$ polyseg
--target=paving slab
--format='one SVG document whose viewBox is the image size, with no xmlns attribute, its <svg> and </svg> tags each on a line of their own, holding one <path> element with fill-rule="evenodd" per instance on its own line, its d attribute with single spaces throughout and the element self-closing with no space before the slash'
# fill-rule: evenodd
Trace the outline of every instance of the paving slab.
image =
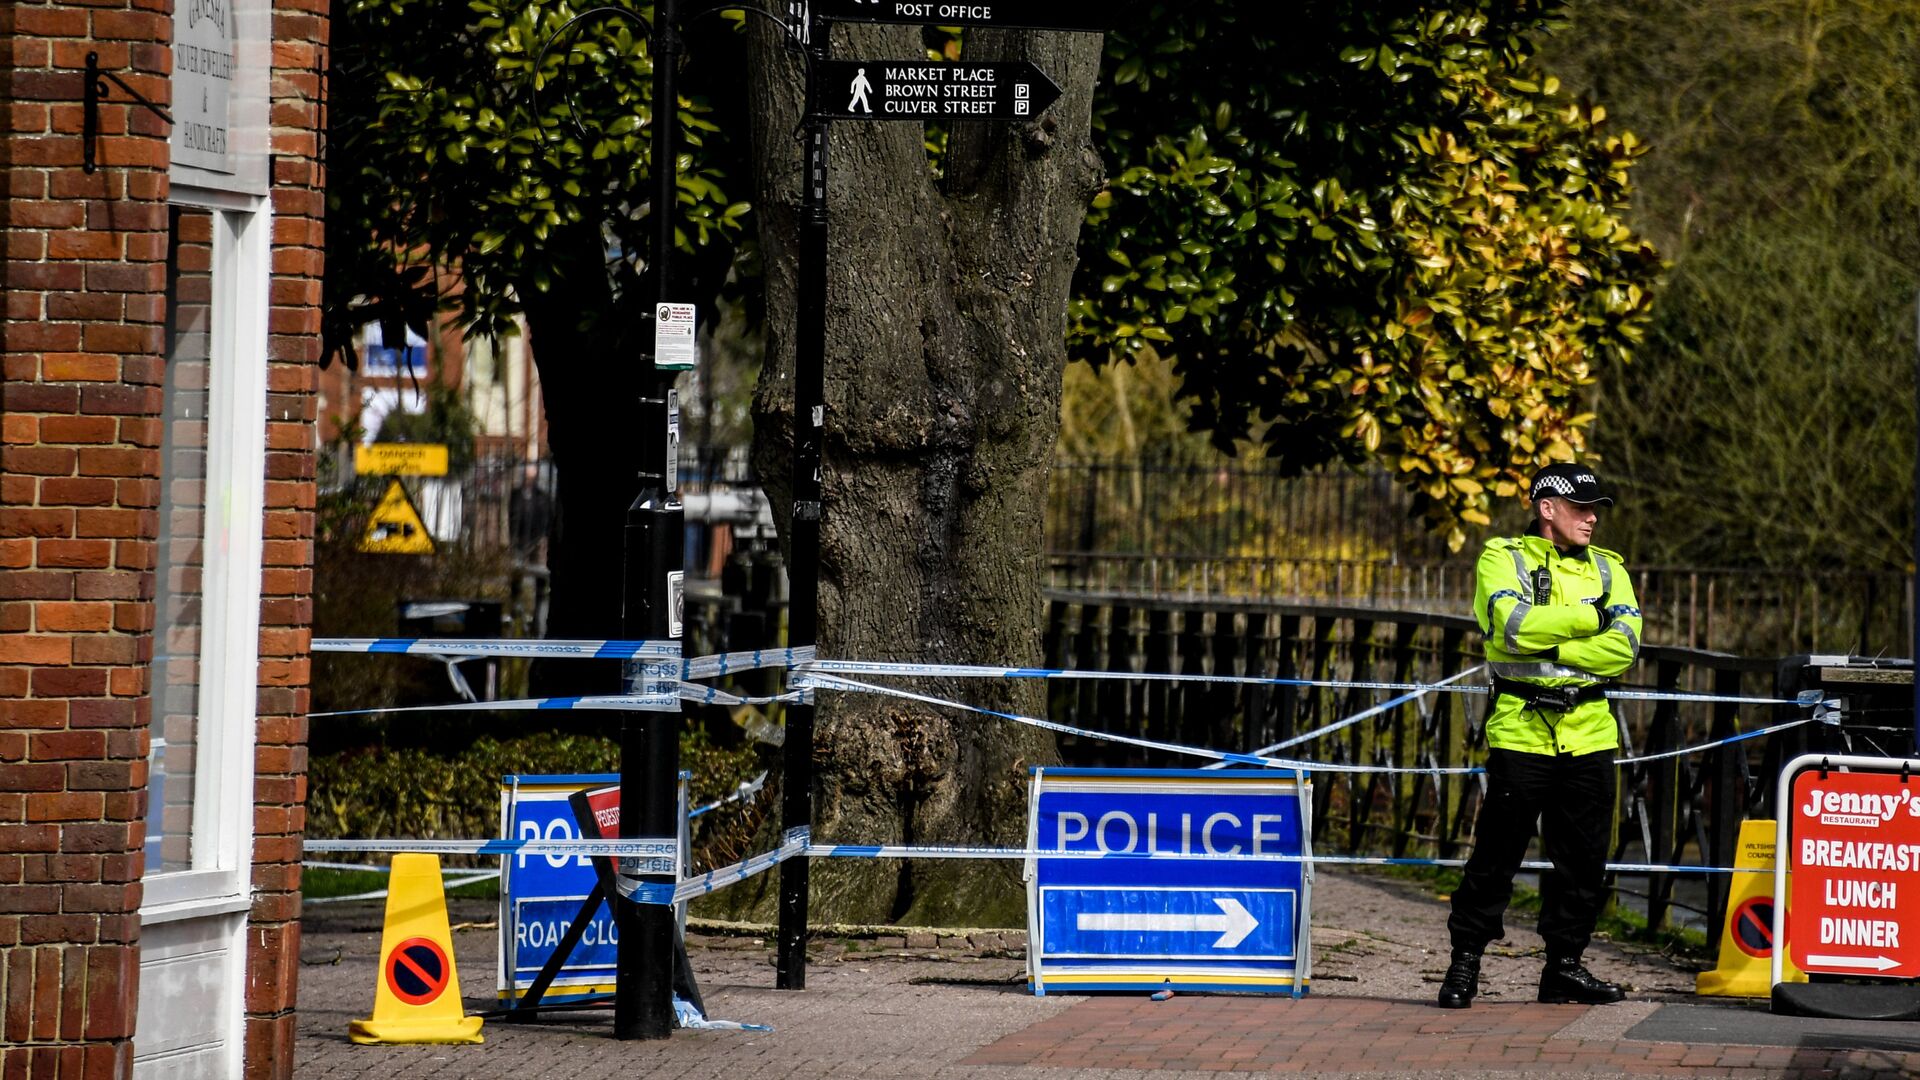
<svg viewBox="0 0 1920 1080">
<path fill-rule="evenodd" d="M 1761 1008 L 1692 998 L 1693 971 L 1655 952 L 1598 942 L 1587 958 L 1598 974 L 1634 987 L 1634 999 L 1615 1007 L 1545 1006 L 1532 1002 L 1540 964 L 1539 942 L 1523 916 L 1513 916 L 1507 939 L 1489 951 L 1481 1000 L 1469 1011 L 1439 1011 L 1431 1002 L 1446 959 L 1445 906 L 1417 886 L 1360 874 L 1322 871 L 1314 884 L 1315 979 L 1307 997 L 1180 994 L 1159 1003 L 1144 995 L 1031 995 L 1018 940 L 935 932 L 817 940 L 804 993 L 775 991 L 771 940 L 733 934 L 691 936 L 690 953 L 712 1016 L 773 1025 L 774 1032 L 683 1031 L 662 1042 L 617 1042 L 610 1037 L 610 1012 L 569 1014 L 526 1025 L 487 1024 L 485 1045 L 468 1047 L 359 1047 L 346 1042 L 346 1024 L 370 1009 L 379 944 L 379 905 L 309 906 L 302 951 L 295 1077 L 518 1078 L 992 1077 L 1001 1080 L 1108 1080 L 1235 1075 L 1514 1077 L 1524 1075 L 1723 1077 L 1920 1077 L 1920 1033 L 1912 1026 L 1773 1018 Z M 455 900 L 455 950 L 467 1006 L 476 1011 L 494 1005 L 495 908 Z"/>
</svg>

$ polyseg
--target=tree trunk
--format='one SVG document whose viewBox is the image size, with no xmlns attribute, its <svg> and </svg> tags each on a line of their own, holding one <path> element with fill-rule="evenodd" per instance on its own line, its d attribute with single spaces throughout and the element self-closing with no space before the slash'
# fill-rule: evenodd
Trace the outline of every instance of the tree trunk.
<svg viewBox="0 0 1920 1080">
<path fill-rule="evenodd" d="M 1044 486 L 1058 427 L 1067 303 L 1080 225 L 1101 170 L 1087 129 L 1101 41 L 1096 35 L 971 31 L 965 40 L 968 60 L 1029 58 L 1065 88 L 1065 95 L 1036 122 L 954 124 L 942 181 L 931 176 L 920 123 L 837 122 L 832 133 L 828 192 L 831 213 L 820 648 L 830 657 L 1030 665 L 1041 657 Z M 1027 767 L 1056 759 L 1052 735 L 1000 719 L 877 696 L 823 693 L 817 719 L 815 836 L 827 842 L 1020 844 L 1024 840 Z M 768 284 L 769 353 L 756 397 L 756 462 L 784 527 L 790 508 L 795 288 L 800 157 L 793 134 L 800 117 L 803 76 L 794 53 L 763 32 L 755 39 L 753 106 L 758 210 Z M 815 918 L 922 923 L 1019 921 L 1018 864 L 927 861 L 886 864 L 827 861 L 813 870 Z M 936 696 L 1032 716 L 1044 710 L 1042 683 L 921 682 L 904 685 Z M 834 56 L 897 59 L 924 56 L 918 27 L 833 27 Z"/>
<path fill-rule="evenodd" d="M 622 570 L 626 511 L 639 493 L 640 436 L 635 421 L 647 361 L 632 334 L 634 304 L 618 304 L 607 281 L 605 254 L 597 230 L 577 229 L 554 235 L 545 257 L 555 280 L 552 288 L 543 292 L 524 282 L 521 287 L 546 415 L 557 486 L 548 561 L 550 593 L 547 637 L 617 639 L 622 633 Z M 539 696 L 620 692 L 620 664 L 610 661 L 563 660 L 533 665 L 533 692 Z"/>
</svg>

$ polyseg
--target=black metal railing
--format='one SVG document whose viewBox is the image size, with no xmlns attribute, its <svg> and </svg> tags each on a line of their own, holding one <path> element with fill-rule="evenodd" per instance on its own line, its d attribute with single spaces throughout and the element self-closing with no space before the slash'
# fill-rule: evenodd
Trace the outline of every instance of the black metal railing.
<svg viewBox="0 0 1920 1080">
<path fill-rule="evenodd" d="M 1460 615 L 1351 606 L 1211 600 L 1050 591 L 1044 640 L 1048 666 L 1070 669 L 1228 675 L 1336 681 L 1434 683 L 1480 664 L 1479 634 L 1471 619 Z M 1354 688 L 1061 680 L 1051 685 L 1050 718 L 1080 727 L 1244 753 L 1273 745 L 1407 695 Z M 1763 760 L 1777 761 L 1787 741 L 1777 736 L 1696 754 L 1623 765 L 1615 861 L 1675 865 L 1730 865 L 1741 819 L 1766 799 Z M 1455 858 L 1467 849 L 1483 784 L 1478 776 L 1324 772 L 1316 777 L 1314 832 L 1318 850 L 1353 854 Z M 1414 696 L 1359 722 L 1287 748 L 1283 756 L 1334 763 L 1439 768 L 1478 764 L 1484 755 L 1480 731 L 1491 703 L 1485 695 L 1435 692 Z M 1704 743 L 1777 721 L 1774 706 L 1667 702 L 1622 702 L 1615 707 L 1627 736 L 1626 757 Z M 1729 696 L 1776 696 L 1776 662 L 1694 649 L 1651 646 L 1624 683 Z M 1061 754 L 1071 764 L 1123 767 L 1191 766 L 1192 760 L 1111 742 L 1063 736 Z M 1645 874 L 1644 902 L 1650 925 L 1666 922 L 1681 874 Z M 1717 925 L 1726 890 L 1724 876 L 1694 878 L 1690 893 L 1710 926 Z"/>
</svg>

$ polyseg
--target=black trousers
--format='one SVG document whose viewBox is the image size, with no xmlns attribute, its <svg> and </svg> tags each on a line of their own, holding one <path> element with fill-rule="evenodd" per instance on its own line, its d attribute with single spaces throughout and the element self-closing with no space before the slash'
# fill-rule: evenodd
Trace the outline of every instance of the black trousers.
<svg viewBox="0 0 1920 1080">
<path fill-rule="evenodd" d="M 1549 958 L 1580 957 L 1586 948 L 1605 899 L 1605 864 L 1613 834 L 1616 782 L 1613 750 L 1574 756 L 1536 754 L 1492 748 L 1487 757 L 1487 797 L 1478 814 L 1474 846 L 1460 887 L 1452 895 L 1449 925 L 1453 948 L 1478 951 L 1504 934 L 1502 917 L 1513 892 L 1513 880 L 1539 821 L 1543 824 L 1542 845 L 1554 868 L 1542 877 L 1542 911 L 1538 926 Z"/>
</svg>

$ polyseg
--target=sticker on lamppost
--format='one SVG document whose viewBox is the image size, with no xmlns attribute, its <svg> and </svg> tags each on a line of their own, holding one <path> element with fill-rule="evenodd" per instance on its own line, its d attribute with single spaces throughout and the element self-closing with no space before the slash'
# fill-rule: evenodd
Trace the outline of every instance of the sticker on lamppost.
<svg viewBox="0 0 1920 1080">
<path fill-rule="evenodd" d="M 1038 115 L 1062 95 L 1060 87 L 1031 62 L 945 63 L 920 60 L 852 60 L 821 64 L 820 85 L 824 87 L 816 115 L 830 120 L 1023 120 Z"/>
<path fill-rule="evenodd" d="M 656 305 L 654 336 L 655 367 L 659 370 L 689 370 L 695 366 L 697 356 L 695 307 L 691 304 L 663 302 Z"/>
</svg>

